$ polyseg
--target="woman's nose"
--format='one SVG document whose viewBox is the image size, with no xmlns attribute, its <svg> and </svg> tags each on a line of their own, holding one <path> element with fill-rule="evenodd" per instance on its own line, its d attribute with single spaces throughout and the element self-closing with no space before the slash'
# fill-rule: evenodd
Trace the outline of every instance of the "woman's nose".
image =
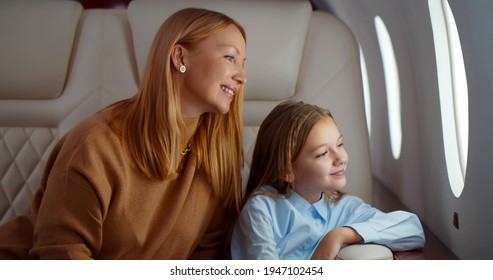
<svg viewBox="0 0 493 280">
<path fill-rule="evenodd" d="M 245 85 L 247 81 L 246 77 L 246 73 L 243 67 L 240 66 L 238 72 L 234 77 L 234 79 L 237 83 L 241 85 Z"/>
</svg>

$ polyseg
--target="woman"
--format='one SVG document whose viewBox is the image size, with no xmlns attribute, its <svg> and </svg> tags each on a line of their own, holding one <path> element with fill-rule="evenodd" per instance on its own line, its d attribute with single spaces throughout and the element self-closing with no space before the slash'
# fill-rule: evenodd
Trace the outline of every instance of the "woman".
<svg viewBox="0 0 493 280">
<path fill-rule="evenodd" d="M 246 81 L 244 67 L 246 48 L 245 32 L 239 23 L 223 14 L 207 10 L 190 8 L 176 12 L 163 23 L 154 40 L 137 94 L 133 98 L 121 101 L 102 110 L 73 128 L 54 148 L 43 175 L 40 188 L 34 197 L 31 215 L 17 217 L 0 227 L 0 258 L 81 259 L 212 259 L 223 258 L 227 229 L 240 207 L 241 194 L 240 173 L 242 163 L 241 138 L 241 111 L 243 88 Z"/>
</svg>

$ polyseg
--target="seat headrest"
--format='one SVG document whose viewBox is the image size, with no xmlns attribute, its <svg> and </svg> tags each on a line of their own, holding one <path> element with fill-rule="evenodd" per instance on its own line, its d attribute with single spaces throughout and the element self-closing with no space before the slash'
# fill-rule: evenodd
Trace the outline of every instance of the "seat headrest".
<svg viewBox="0 0 493 280">
<path fill-rule="evenodd" d="M 128 16 L 132 32 L 135 54 L 138 67 L 139 75 L 142 76 L 148 53 L 154 37 L 161 24 L 174 12 L 187 7 L 203 8 L 224 13 L 236 20 L 244 27 L 247 37 L 247 47 L 246 70 L 248 81 L 245 91 L 245 100 L 281 100 L 294 96 L 305 40 L 312 9 L 310 2 L 306 0 L 290 0 L 282 1 L 260 0 L 233 1 L 229 0 L 211 0 L 205 1 L 183 0 L 179 1 L 171 0 L 135 0 L 129 3 Z"/>
<path fill-rule="evenodd" d="M 0 67 L 0 99 L 49 99 L 58 97 L 62 92 L 65 82 L 77 26 L 83 8 L 78 2 L 54 0 L 2 0 L 0 4 L 0 64 L 4 66 Z"/>
</svg>

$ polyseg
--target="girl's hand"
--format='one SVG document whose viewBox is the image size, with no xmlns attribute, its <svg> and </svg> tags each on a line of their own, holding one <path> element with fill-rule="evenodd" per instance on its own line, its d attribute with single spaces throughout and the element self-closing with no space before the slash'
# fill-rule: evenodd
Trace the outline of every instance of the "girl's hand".
<svg viewBox="0 0 493 280">
<path fill-rule="evenodd" d="M 336 228 L 326 234 L 326 235 L 320 242 L 313 254 L 311 259 L 316 260 L 334 260 L 343 244 L 351 244 L 360 242 L 362 239 L 360 235 L 353 229 L 349 227 L 342 227 L 340 228 Z"/>
</svg>

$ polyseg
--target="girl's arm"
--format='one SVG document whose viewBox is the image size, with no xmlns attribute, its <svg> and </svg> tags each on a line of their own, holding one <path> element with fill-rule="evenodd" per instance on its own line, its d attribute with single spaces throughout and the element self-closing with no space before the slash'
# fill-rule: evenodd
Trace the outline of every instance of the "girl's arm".
<svg viewBox="0 0 493 280">
<path fill-rule="evenodd" d="M 341 228 L 336 228 L 330 231 L 319 243 L 311 258 L 311 259 L 316 260 L 322 260 L 326 259 L 331 260 L 335 259 L 342 245 L 347 244 L 359 243 L 362 239 L 360 235 L 356 231 L 351 228 L 347 227 L 339 227 Z"/>
<path fill-rule="evenodd" d="M 272 223 L 272 217 L 270 217 L 267 207 L 253 198 L 248 201 L 243 208 L 235 225 L 233 232 L 231 243 L 231 253 L 232 259 L 262 259 L 275 260 L 280 258 L 277 252 Z"/>
<path fill-rule="evenodd" d="M 397 211 L 386 213 L 376 210 L 369 220 L 352 224 L 350 226 L 356 230 L 363 238 L 364 243 L 375 243 L 384 245 L 395 251 L 399 251 L 415 249 L 424 247 L 425 238 L 422 226 L 418 218 L 415 214 L 404 211 Z"/>
<path fill-rule="evenodd" d="M 404 211 L 397 211 L 385 213 L 365 203 L 360 199 L 353 196 L 348 196 L 346 202 L 346 207 L 342 210 L 348 214 L 346 220 L 342 226 L 348 226 L 354 229 L 362 238 L 364 243 L 375 243 L 387 246 L 392 250 L 398 251 L 403 250 L 409 250 L 423 247 L 425 240 L 423 229 L 417 216 L 412 213 Z"/>
<path fill-rule="evenodd" d="M 419 220 L 415 214 L 404 211 L 396 211 L 388 213 L 384 213 L 377 209 L 365 203 L 357 197 L 346 195 L 332 210 L 334 216 L 340 217 L 338 224 L 322 238 L 312 256 L 312 259 L 334 259 L 343 244 L 366 243 L 374 243 L 384 245 L 395 251 L 409 250 L 423 247 L 425 240 L 423 229 Z"/>
</svg>

